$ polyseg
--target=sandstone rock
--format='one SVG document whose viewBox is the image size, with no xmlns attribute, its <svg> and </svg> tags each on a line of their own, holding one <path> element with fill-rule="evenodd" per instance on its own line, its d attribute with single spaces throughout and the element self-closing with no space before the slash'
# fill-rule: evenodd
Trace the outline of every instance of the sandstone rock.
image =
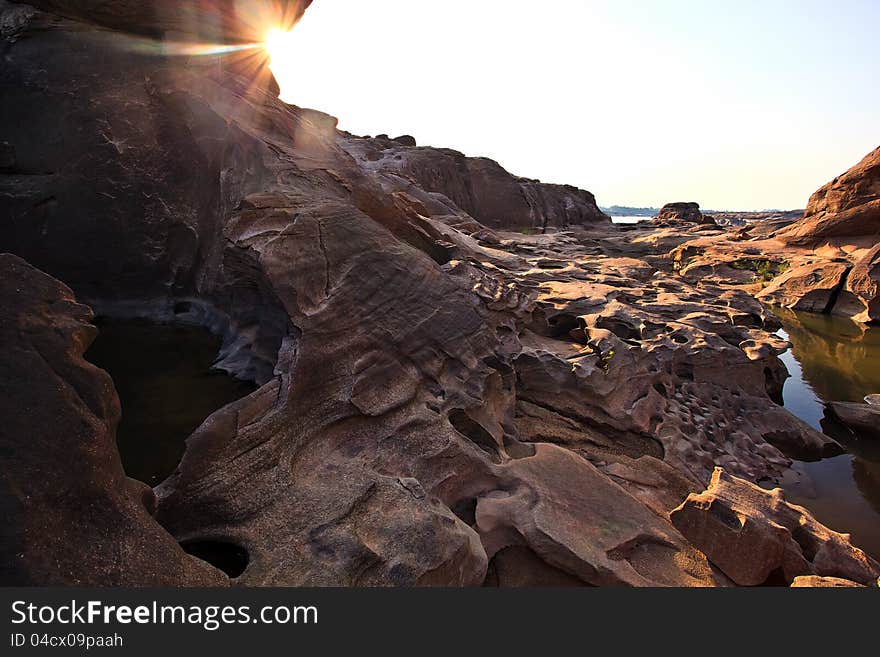
<svg viewBox="0 0 880 657">
<path fill-rule="evenodd" d="M 81 356 L 96 335 L 90 309 L 76 302 L 70 289 L 11 254 L 0 254 L 0 377 L 0 448 L 3 454 L 3 481 L 0 508 L 5 522 L 0 547 L 0 584 L 24 586 L 219 586 L 228 583 L 226 575 L 184 552 L 174 539 L 152 518 L 158 502 L 151 488 L 125 477 L 115 443 L 115 432 L 119 417 L 119 402 L 108 374 L 85 362 Z"/>
<path fill-rule="evenodd" d="M 676 202 L 664 205 L 661 209 L 658 215 L 654 220 L 657 223 L 665 223 L 688 222 L 700 224 L 704 222 L 704 217 L 700 210 L 699 204 L 694 202 Z"/>
<path fill-rule="evenodd" d="M 834 313 L 850 316 L 857 322 L 872 323 L 880 321 L 880 244 L 876 244 L 868 253 L 853 266 L 846 280 L 846 285 L 834 307 Z"/>
<path fill-rule="evenodd" d="M 876 237 L 880 223 L 880 147 L 866 156 L 861 162 L 814 193 L 809 202 L 803 219 L 777 233 L 780 239 L 792 244 L 818 244 L 829 240 L 867 236 Z"/>
<path fill-rule="evenodd" d="M 776 405 L 784 376 L 773 316 L 745 291 L 683 278 L 668 269 L 664 246 L 694 239 L 696 225 L 624 234 L 600 213 L 590 192 L 515 178 L 494 162 L 387 138 L 365 139 L 337 131 L 334 117 L 279 102 L 271 88 L 233 69 L 144 56 L 123 47 L 131 37 L 38 12 L 17 12 L 14 37 L 5 34 L 0 136 L 15 152 L 15 163 L 0 176 L 0 247 L 25 256 L 106 312 L 156 307 L 224 327 L 223 363 L 263 385 L 256 393 L 216 412 L 191 436 L 178 470 L 158 488 L 158 518 L 178 542 L 232 544 L 248 558 L 240 585 L 452 585 L 562 583 L 699 585 L 728 583 L 671 524 L 665 515 L 720 464 L 742 477 L 778 479 L 791 465 L 775 444 L 823 455 L 833 443 Z M 175 541 L 156 528 L 176 565 Z M 96 564 L 89 564 L 88 581 L 105 584 Z M 45 459 L 51 445 L 40 443 L 33 459 Z M 533 228 L 530 235 L 502 231 L 504 227 Z M 58 428 L 77 421 L 64 415 Z"/>
<path fill-rule="evenodd" d="M 715 470 L 708 488 L 703 493 L 690 495 L 687 500 L 670 514 L 672 523 L 717 566 L 737 584 L 751 586 L 764 584 L 776 577 L 787 583 L 802 575 L 814 575 L 843 578 L 862 583 L 874 582 L 880 574 L 880 565 L 849 542 L 849 536 L 835 532 L 817 522 L 806 509 L 786 502 L 781 489 L 767 491 L 738 478 L 732 477 L 719 468 Z"/>
<path fill-rule="evenodd" d="M 880 406 L 864 403 L 832 402 L 828 404 L 829 411 L 846 426 L 853 430 L 857 435 L 864 436 L 880 437 Z"/>
<path fill-rule="evenodd" d="M 427 192 L 441 194 L 455 206 L 490 228 L 522 229 L 526 228 L 542 230 L 575 225 L 607 224 L 611 221 L 598 207 L 592 193 L 569 186 L 548 184 L 511 175 L 496 162 L 486 158 L 469 158 L 454 150 L 411 146 L 396 139 L 379 150 L 373 140 L 352 138 L 343 145 L 368 170 L 396 178 L 403 177 L 414 182 Z"/>
<path fill-rule="evenodd" d="M 723 583 L 712 572 L 704 556 L 687 544 L 677 532 L 621 488 L 610 482 L 592 466 L 566 450 L 550 445 L 539 445 L 535 456 L 512 462 L 505 467 L 513 485 L 482 497 L 477 501 L 476 522 L 489 554 L 493 555 L 512 546 L 526 546 L 549 564 L 562 569 L 593 585 L 670 586 L 703 586 Z M 517 479 L 529 484 L 515 486 Z"/>
<path fill-rule="evenodd" d="M 822 313 L 830 312 L 834 304 L 850 270 L 850 266 L 846 263 L 834 262 L 826 263 L 821 262 L 806 264 L 790 269 L 776 278 L 756 296 L 764 302 L 800 311 Z"/>
<path fill-rule="evenodd" d="M 854 582 L 844 579 L 832 577 L 806 576 L 798 576 L 792 581 L 791 588 L 862 588 L 866 585 Z"/>
</svg>

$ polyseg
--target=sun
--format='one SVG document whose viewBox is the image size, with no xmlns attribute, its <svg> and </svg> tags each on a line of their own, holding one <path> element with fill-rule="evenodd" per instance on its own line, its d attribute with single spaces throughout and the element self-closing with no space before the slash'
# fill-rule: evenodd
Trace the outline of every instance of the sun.
<svg viewBox="0 0 880 657">
<path fill-rule="evenodd" d="M 273 28 L 267 33 L 264 44 L 264 47 L 270 59 L 270 65 L 285 66 L 291 62 L 294 52 L 294 35 L 292 31 L 288 31 L 277 28 Z"/>
</svg>

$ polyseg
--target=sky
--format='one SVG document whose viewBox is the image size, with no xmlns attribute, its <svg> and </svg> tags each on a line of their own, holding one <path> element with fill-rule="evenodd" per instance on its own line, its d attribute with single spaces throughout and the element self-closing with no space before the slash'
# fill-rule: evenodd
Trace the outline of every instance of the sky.
<svg viewBox="0 0 880 657">
<path fill-rule="evenodd" d="M 277 49 L 271 65 L 287 102 L 328 112 L 340 119 L 340 128 L 359 135 L 410 134 L 422 145 L 454 148 L 468 155 L 492 157 L 514 174 L 592 190 L 600 205 L 658 206 L 670 201 L 696 201 L 708 209 L 749 210 L 803 208 L 812 192 L 859 161 L 880 143 L 880 58 L 878 48 L 879 0 L 566 0 L 315 0 L 283 49 Z"/>
</svg>

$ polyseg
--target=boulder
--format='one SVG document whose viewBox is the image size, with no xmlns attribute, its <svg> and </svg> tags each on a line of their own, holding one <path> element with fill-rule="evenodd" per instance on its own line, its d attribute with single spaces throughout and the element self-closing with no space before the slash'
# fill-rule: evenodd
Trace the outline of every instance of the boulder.
<svg viewBox="0 0 880 657">
<path fill-rule="evenodd" d="M 808 263 L 794 267 L 773 279 L 766 287 L 757 294 L 757 298 L 771 305 L 781 306 L 799 311 L 822 313 L 830 312 L 850 271 L 850 264 L 840 262 L 820 262 Z"/>
<path fill-rule="evenodd" d="M 863 436 L 880 437 L 880 406 L 868 403 L 834 402 L 830 402 L 827 406 L 832 415 L 858 435 Z"/>
<path fill-rule="evenodd" d="M 611 482 L 590 464 L 568 451 L 552 445 L 538 445 L 534 456 L 514 461 L 505 466 L 505 478 L 510 477 L 509 484 L 478 499 L 476 510 L 476 524 L 489 555 L 493 556 L 511 547 L 525 547 L 550 565 L 572 574 L 584 582 L 597 586 L 711 586 L 725 583 L 723 579 L 716 576 L 702 554 L 689 545 L 669 524 L 619 486 Z"/>
<path fill-rule="evenodd" d="M 708 487 L 703 493 L 692 494 L 670 514 L 673 525 L 708 557 L 710 561 L 739 585 L 750 586 L 779 582 L 791 583 L 797 576 L 812 575 L 842 578 L 865 584 L 875 582 L 880 574 L 880 564 L 852 545 L 848 535 L 835 532 L 816 521 L 806 509 L 786 502 L 781 489 L 766 490 L 730 475 L 717 467 Z"/>
<path fill-rule="evenodd" d="M 695 202 L 675 202 L 664 205 L 661 209 L 658 215 L 654 219 L 654 223 L 679 223 L 683 222 L 700 224 L 704 222 L 704 215 L 701 213 L 699 204 Z M 715 223 L 713 218 L 712 223 Z"/>
<path fill-rule="evenodd" d="M 846 280 L 846 284 L 835 304 L 833 313 L 851 316 L 854 321 L 867 324 L 880 321 L 880 243 L 878 243 L 863 257 L 854 264 Z"/>
</svg>

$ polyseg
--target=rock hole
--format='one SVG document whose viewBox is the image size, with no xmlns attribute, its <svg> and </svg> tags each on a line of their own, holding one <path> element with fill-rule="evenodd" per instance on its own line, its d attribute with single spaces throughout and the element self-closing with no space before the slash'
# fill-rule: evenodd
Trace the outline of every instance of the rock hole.
<svg viewBox="0 0 880 657">
<path fill-rule="evenodd" d="M 182 543 L 181 547 L 185 552 L 210 564 L 227 574 L 230 578 L 235 579 L 243 574 L 249 563 L 249 556 L 247 551 L 241 546 L 229 542 L 210 540 L 196 540 Z"/>
<path fill-rule="evenodd" d="M 800 547 L 805 558 L 811 562 L 815 559 L 819 546 L 814 536 L 809 533 L 803 526 L 797 526 L 792 531 L 792 538 Z"/>
<path fill-rule="evenodd" d="M 490 433 L 478 423 L 471 418 L 461 409 L 453 409 L 449 414 L 449 420 L 453 427 L 456 431 L 469 439 L 484 451 L 491 455 L 494 461 L 498 459 L 498 451 L 496 442 Z"/>
<path fill-rule="evenodd" d="M 188 313 L 192 310 L 192 303 L 187 301 L 177 301 L 173 307 L 173 311 L 175 315 L 180 315 Z"/>
<path fill-rule="evenodd" d="M 560 314 L 552 317 L 548 320 L 550 337 L 557 338 L 569 338 L 572 331 L 580 328 L 579 319 L 575 316 L 568 314 Z"/>
<path fill-rule="evenodd" d="M 789 587 L 790 583 L 785 576 L 783 568 L 779 567 L 770 573 L 765 581 L 759 586 L 764 587 Z"/>
<path fill-rule="evenodd" d="M 255 384 L 238 380 L 227 374 L 211 369 L 221 347 L 222 339 L 203 328 L 177 324 L 159 324 L 143 320 L 121 320 L 100 319 L 95 322 L 100 332 L 85 355 L 87 360 L 110 374 L 121 402 L 122 416 L 117 431 L 117 444 L 126 474 L 153 487 L 174 472 L 184 453 L 186 440 L 210 414 L 256 390 Z"/>
<path fill-rule="evenodd" d="M 451 511 L 463 522 L 471 527 L 476 524 L 476 517 L 477 497 L 472 497 L 460 500 L 451 507 Z"/>
</svg>

